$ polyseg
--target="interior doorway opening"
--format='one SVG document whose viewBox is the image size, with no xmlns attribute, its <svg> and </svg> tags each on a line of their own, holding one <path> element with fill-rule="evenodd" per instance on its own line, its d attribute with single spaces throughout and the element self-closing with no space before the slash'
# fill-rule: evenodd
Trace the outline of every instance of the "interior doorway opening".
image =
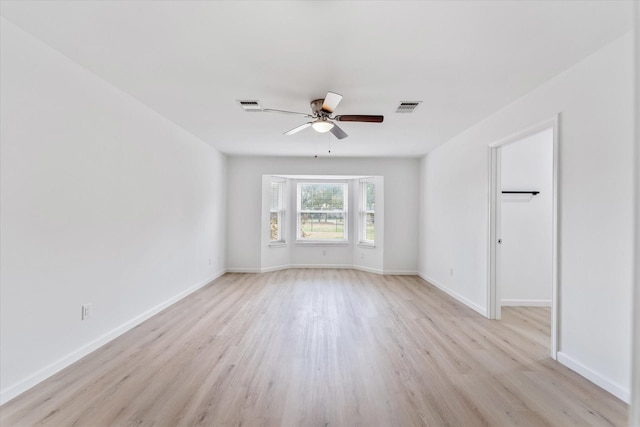
<svg viewBox="0 0 640 427">
<path fill-rule="evenodd" d="M 555 360 L 557 352 L 558 282 L 557 278 L 558 236 L 557 224 L 558 204 L 558 118 L 556 117 L 489 145 L 490 179 L 489 270 L 487 310 L 491 319 L 502 319 L 502 307 L 523 307 L 510 310 L 530 311 L 539 317 L 550 312 L 550 353 Z"/>
</svg>

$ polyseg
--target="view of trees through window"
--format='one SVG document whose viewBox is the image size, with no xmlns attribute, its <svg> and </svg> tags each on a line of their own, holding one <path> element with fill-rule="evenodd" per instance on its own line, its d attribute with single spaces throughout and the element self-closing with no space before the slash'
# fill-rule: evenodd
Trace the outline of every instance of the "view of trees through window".
<svg viewBox="0 0 640 427">
<path fill-rule="evenodd" d="M 362 186 L 362 206 L 360 223 L 362 228 L 361 235 L 361 241 L 368 243 L 373 243 L 375 238 L 374 228 L 375 218 L 375 184 L 365 182 Z"/>
<path fill-rule="evenodd" d="M 346 240 L 346 233 L 345 218 L 347 201 L 347 185 L 343 183 L 298 183 L 298 240 Z"/>
<path fill-rule="evenodd" d="M 281 242 L 284 240 L 283 235 L 282 221 L 283 217 L 283 183 L 281 182 L 272 181 L 271 186 L 270 220 L 270 240 L 273 242 Z"/>
</svg>

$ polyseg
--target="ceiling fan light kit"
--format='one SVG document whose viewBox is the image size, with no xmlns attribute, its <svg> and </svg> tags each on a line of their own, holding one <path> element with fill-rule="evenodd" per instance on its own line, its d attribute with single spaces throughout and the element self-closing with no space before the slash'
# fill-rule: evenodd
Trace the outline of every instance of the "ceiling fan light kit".
<svg viewBox="0 0 640 427">
<path fill-rule="evenodd" d="M 319 119 L 313 122 L 311 126 L 316 131 L 320 133 L 325 133 L 330 131 L 335 125 L 331 122 L 329 121 L 325 118 L 326 119 Z"/>
<path fill-rule="evenodd" d="M 331 116 L 342 99 L 342 95 L 332 92 L 328 92 L 324 99 L 314 99 L 310 104 L 312 114 L 273 109 L 262 109 L 263 112 L 272 112 L 303 116 L 314 120 L 287 131 L 283 135 L 292 135 L 308 127 L 312 127 L 317 133 L 324 133 L 331 132 L 337 139 L 343 139 L 348 136 L 334 121 L 358 122 L 375 123 L 381 123 L 384 118 L 382 115 L 345 115 Z"/>
</svg>

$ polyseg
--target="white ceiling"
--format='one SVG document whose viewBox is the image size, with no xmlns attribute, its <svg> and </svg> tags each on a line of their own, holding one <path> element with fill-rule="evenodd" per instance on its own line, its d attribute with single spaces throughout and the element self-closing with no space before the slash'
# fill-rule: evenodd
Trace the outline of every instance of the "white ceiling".
<svg viewBox="0 0 640 427">
<path fill-rule="evenodd" d="M 1 1 L 1 15 L 221 151 L 231 155 L 306 155 L 325 154 L 331 140 L 332 156 L 416 156 L 424 154 L 493 113 L 631 29 L 632 1 L 286 1 L 282 2 L 260 1 L 97 1 Z M 236 102 L 240 99 L 258 99 L 263 107 L 308 113 L 310 100 L 323 97 L 330 90 L 345 96 L 336 114 L 384 114 L 384 124 L 340 123 L 350 137 L 341 141 L 308 129 L 290 137 L 281 133 L 307 121 L 304 117 L 266 113 L 245 113 Z M 424 101 L 413 114 L 394 114 L 399 101 Z"/>
</svg>

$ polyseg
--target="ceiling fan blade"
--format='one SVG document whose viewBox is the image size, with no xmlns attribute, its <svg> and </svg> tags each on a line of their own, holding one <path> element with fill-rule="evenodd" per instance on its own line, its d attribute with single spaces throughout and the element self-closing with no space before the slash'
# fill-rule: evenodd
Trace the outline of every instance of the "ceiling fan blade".
<svg viewBox="0 0 640 427">
<path fill-rule="evenodd" d="M 297 115 L 309 118 L 313 118 L 313 116 L 309 114 L 283 110 L 273 109 L 262 109 L 263 112 L 272 112 L 288 114 L 293 115 Z"/>
<path fill-rule="evenodd" d="M 284 135 L 292 135 L 306 128 L 311 126 L 312 122 L 308 122 L 290 130 L 284 133 Z"/>
<path fill-rule="evenodd" d="M 328 92 L 325 98 L 322 106 L 322 110 L 329 113 L 333 113 L 343 97 L 339 94 L 331 92 Z"/>
<path fill-rule="evenodd" d="M 330 130 L 331 133 L 338 139 L 343 139 L 349 136 L 338 126 L 334 123 L 334 125 Z"/>
<path fill-rule="evenodd" d="M 383 122 L 384 117 L 381 115 L 339 115 L 333 119 L 337 121 L 350 122 L 360 122 L 379 123 Z"/>
</svg>

